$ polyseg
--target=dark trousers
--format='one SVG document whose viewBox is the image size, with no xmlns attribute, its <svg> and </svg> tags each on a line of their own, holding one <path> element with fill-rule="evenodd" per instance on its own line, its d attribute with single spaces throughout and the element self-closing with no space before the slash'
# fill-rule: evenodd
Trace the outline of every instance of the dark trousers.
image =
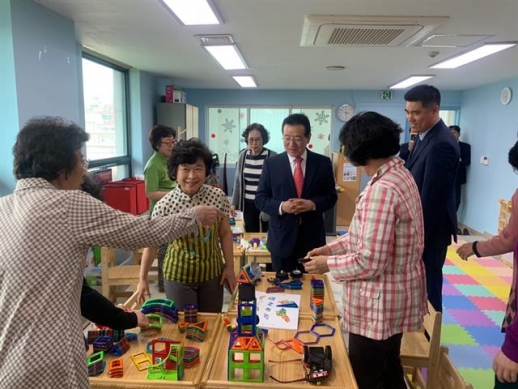
<svg viewBox="0 0 518 389">
<path fill-rule="evenodd" d="M 404 381 L 404 373 L 400 358 L 400 351 L 402 334 L 397 334 L 385 340 L 375 340 L 357 334 L 349 333 L 349 356 L 353 370 L 359 389 L 406 389 L 406 385 Z"/>
<path fill-rule="evenodd" d="M 494 389 L 518 389 L 518 382 L 510 383 L 504 383 L 500 382 L 496 376 L 495 374 L 495 384 Z"/>
<path fill-rule="evenodd" d="M 208 281 L 196 283 L 184 283 L 167 280 L 164 282 L 166 298 L 173 300 L 179 311 L 184 311 L 184 304 L 196 304 L 198 307 L 198 312 L 210 312 L 219 313 L 222 311 L 223 301 L 223 287 L 220 283 L 220 278 L 219 276 Z"/>
<path fill-rule="evenodd" d="M 320 247 L 318 245 L 316 246 L 308 245 L 308 241 L 302 237 L 306 236 L 299 231 L 295 245 L 293 250 L 290 256 L 286 257 L 282 257 L 278 255 L 271 253 L 272 265 L 272 270 L 276 272 L 280 270 L 284 270 L 286 272 L 290 272 L 296 269 L 305 272 L 304 266 L 297 260 L 304 257 L 308 252 L 314 248 Z M 303 226 L 299 226 L 299 230 L 305 227 Z"/>
<path fill-rule="evenodd" d="M 443 276 L 442 269 L 446 259 L 447 247 L 441 248 L 424 248 L 423 255 L 423 259 L 425 267 L 428 299 L 436 311 L 442 312 L 442 296 Z"/>
<path fill-rule="evenodd" d="M 265 221 L 260 220 L 260 212 L 255 206 L 254 201 L 250 200 L 245 200 L 243 214 L 245 229 L 247 233 L 252 232 L 260 232 L 260 227 L 262 228 L 262 232 L 267 232 L 268 228 L 268 222 L 263 222 Z"/>
</svg>

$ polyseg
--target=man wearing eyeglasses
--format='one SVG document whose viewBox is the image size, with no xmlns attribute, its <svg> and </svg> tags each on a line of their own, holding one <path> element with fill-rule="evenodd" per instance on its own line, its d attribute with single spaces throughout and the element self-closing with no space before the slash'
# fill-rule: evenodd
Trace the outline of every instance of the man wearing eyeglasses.
<svg viewBox="0 0 518 389">
<path fill-rule="evenodd" d="M 169 177 L 167 163 L 176 143 L 176 130 L 168 126 L 157 124 L 150 131 L 148 138 L 154 151 L 153 155 L 149 159 L 144 169 L 144 174 L 146 189 L 146 194 L 150 202 L 150 215 L 156 203 L 170 191 L 176 187 L 176 182 Z M 164 291 L 163 281 L 162 264 L 167 245 L 162 245 L 158 253 L 158 287 L 160 292 Z"/>
<path fill-rule="evenodd" d="M 282 126 L 283 141 L 285 152 L 265 160 L 255 199 L 255 203 L 258 209 L 270 215 L 267 246 L 272 258 L 272 267 L 274 271 L 284 270 L 288 272 L 298 268 L 303 271 L 303 266 L 298 263 L 298 259 L 304 257 L 308 251 L 325 244 L 324 212 L 333 207 L 337 199 L 334 177 L 330 159 L 307 149 L 311 136 L 310 120 L 303 114 L 293 114 L 284 119 Z"/>
</svg>

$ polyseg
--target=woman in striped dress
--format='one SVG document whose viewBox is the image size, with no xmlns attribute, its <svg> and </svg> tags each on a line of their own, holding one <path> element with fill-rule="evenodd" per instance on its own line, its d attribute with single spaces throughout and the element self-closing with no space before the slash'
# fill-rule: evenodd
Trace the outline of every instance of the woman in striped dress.
<svg viewBox="0 0 518 389">
<path fill-rule="evenodd" d="M 277 155 L 277 153 L 264 147 L 269 142 L 269 134 L 262 124 L 253 123 L 246 128 L 242 135 L 248 147 L 240 153 L 235 174 L 232 202 L 232 211 L 239 210 L 243 211 L 244 224 L 246 232 L 267 232 L 268 224 L 263 218 L 260 211 L 256 208 L 254 202 L 258 184 L 265 159 Z"/>
</svg>

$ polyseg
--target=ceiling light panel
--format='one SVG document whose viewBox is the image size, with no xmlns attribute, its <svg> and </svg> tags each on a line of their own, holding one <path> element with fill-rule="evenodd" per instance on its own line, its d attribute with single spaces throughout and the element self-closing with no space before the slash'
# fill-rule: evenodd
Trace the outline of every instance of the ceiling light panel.
<svg viewBox="0 0 518 389">
<path fill-rule="evenodd" d="M 220 64 L 225 70 L 235 70 L 246 69 L 247 66 L 242 57 L 236 45 L 218 45 L 216 46 L 203 46 Z"/>
<path fill-rule="evenodd" d="M 496 53 L 501 51 L 512 47 L 516 45 L 516 43 L 503 43 L 501 44 L 487 44 L 476 49 L 452 58 L 441 62 L 428 68 L 432 69 L 454 69 L 477 60 Z"/>
<path fill-rule="evenodd" d="M 389 89 L 405 89 L 409 87 L 414 85 L 431 78 L 435 76 L 433 75 L 423 75 L 421 76 L 412 76 L 400 82 L 389 87 Z"/>
<path fill-rule="evenodd" d="M 207 0 L 162 0 L 165 5 L 169 8 L 184 25 L 211 25 L 220 24 L 220 21 L 211 6 Z"/>
<path fill-rule="evenodd" d="M 246 88 L 253 88 L 257 87 L 257 83 L 255 81 L 254 77 L 250 76 L 233 76 L 234 79 L 241 87 Z"/>
</svg>

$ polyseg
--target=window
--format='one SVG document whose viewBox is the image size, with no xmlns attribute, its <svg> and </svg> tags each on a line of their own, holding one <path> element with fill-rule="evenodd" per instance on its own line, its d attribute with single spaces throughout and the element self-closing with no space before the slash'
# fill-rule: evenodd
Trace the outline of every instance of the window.
<svg viewBox="0 0 518 389">
<path fill-rule="evenodd" d="M 454 125 L 458 124 L 457 115 L 458 111 L 456 110 L 440 110 L 440 116 L 444 122 L 447 126 Z"/>
<path fill-rule="evenodd" d="M 86 145 L 86 156 L 90 161 L 90 168 L 99 168 L 113 165 L 113 179 L 117 180 L 131 175 L 129 139 L 127 102 L 128 94 L 128 70 L 83 52 L 82 66 L 85 121 L 85 130 L 91 136 Z"/>
<path fill-rule="evenodd" d="M 282 136 L 282 120 L 293 113 L 305 113 L 310 120 L 312 134 L 308 149 L 324 155 L 330 156 L 330 137 L 332 125 L 332 107 L 261 107 L 247 106 L 245 107 L 208 107 L 209 148 L 220 156 L 220 161 L 227 153 L 227 163 L 231 165 L 236 163 L 240 151 L 244 149 L 246 145 L 241 135 L 247 126 L 252 123 L 260 123 L 269 131 L 270 139 L 266 147 L 279 153 L 284 151 Z"/>
</svg>

